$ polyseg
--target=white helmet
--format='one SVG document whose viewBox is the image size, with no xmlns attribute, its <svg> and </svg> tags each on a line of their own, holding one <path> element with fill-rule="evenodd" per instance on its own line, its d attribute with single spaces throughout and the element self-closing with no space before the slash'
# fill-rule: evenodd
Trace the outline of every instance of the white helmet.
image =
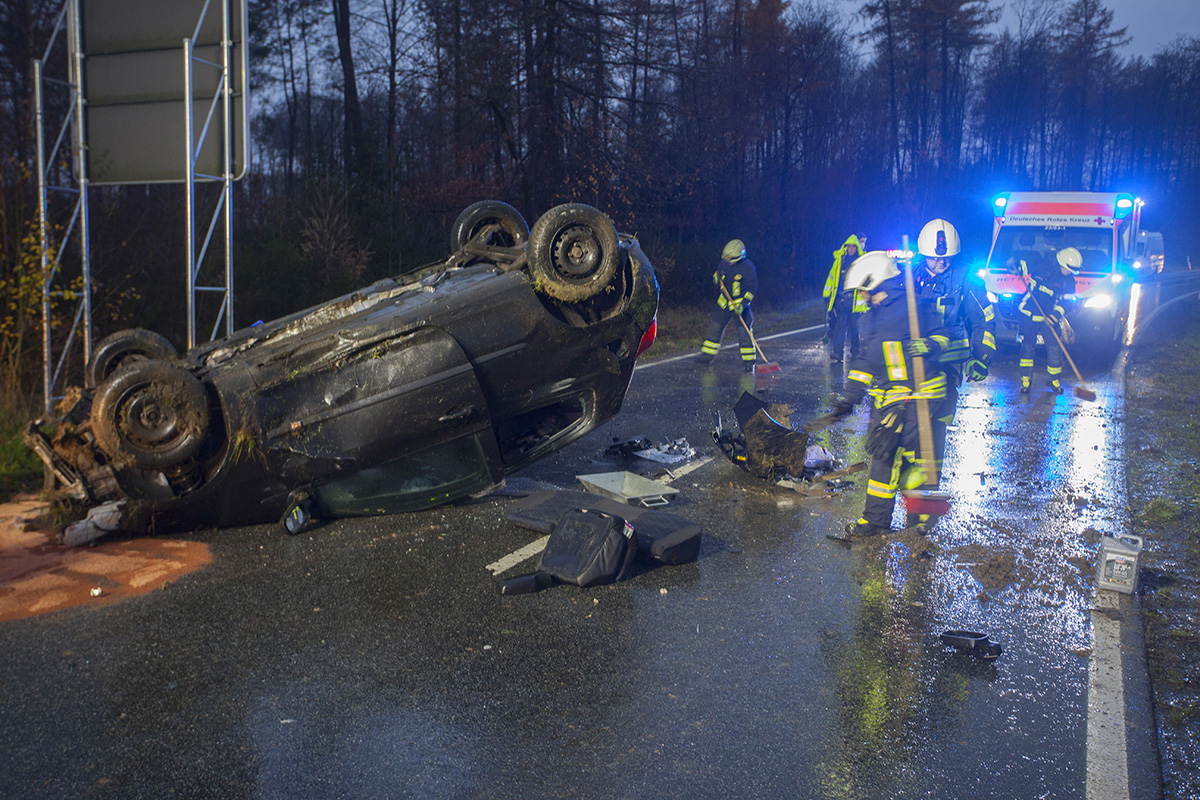
<svg viewBox="0 0 1200 800">
<path fill-rule="evenodd" d="M 843 285 L 845 290 L 862 289 L 872 293 L 884 282 L 901 274 L 894 258 L 890 256 L 884 251 L 871 251 L 861 256 L 853 261 L 847 271 Z"/>
<path fill-rule="evenodd" d="M 918 237 L 918 251 L 922 256 L 929 257 L 943 258 L 957 255 L 960 251 L 960 240 L 958 232 L 953 225 L 944 219 L 939 218 L 930 221 L 922 229 Z"/>
<path fill-rule="evenodd" d="M 1056 257 L 1058 264 L 1062 267 L 1066 269 L 1072 274 L 1077 274 L 1082 265 L 1082 256 L 1079 250 L 1073 247 L 1067 247 L 1057 252 Z"/>
</svg>

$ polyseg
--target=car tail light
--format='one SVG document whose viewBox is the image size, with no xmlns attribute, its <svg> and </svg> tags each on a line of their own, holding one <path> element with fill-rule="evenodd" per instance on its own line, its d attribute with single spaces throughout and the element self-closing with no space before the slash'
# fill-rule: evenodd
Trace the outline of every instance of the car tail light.
<svg viewBox="0 0 1200 800">
<path fill-rule="evenodd" d="M 635 357 L 639 356 L 651 347 L 656 337 L 657 331 L 657 320 L 655 316 L 649 327 L 642 337 L 638 346 Z"/>
</svg>

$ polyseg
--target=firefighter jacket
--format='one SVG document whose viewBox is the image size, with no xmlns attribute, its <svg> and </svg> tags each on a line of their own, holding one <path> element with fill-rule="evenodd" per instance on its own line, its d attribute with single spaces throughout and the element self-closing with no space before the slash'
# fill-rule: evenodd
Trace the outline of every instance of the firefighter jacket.
<svg viewBox="0 0 1200 800">
<path fill-rule="evenodd" d="M 995 325 L 995 312 L 984 288 L 976 281 L 970 281 L 962 270 L 949 269 L 937 276 L 922 268 L 915 268 L 913 274 L 918 297 L 929 301 L 936 312 L 936 316 L 949 338 L 949 345 L 940 355 L 939 360 L 943 367 L 949 371 L 951 380 L 957 382 L 963 372 L 964 363 L 975 358 L 988 367 L 996 351 Z"/>
<path fill-rule="evenodd" d="M 843 290 L 844 276 L 845 271 L 853 260 L 863 253 L 861 245 L 856 235 L 850 235 L 839 250 L 833 252 L 834 260 L 823 291 L 823 295 L 827 300 L 827 311 L 831 311 L 838 297 Z M 856 313 L 863 313 L 867 311 L 869 304 L 866 293 L 855 291 L 854 296 L 854 305 L 852 311 Z M 851 257 L 847 257 L 847 248 L 850 244 L 856 248 L 857 254 Z"/>
<path fill-rule="evenodd" d="M 1065 313 L 1062 304 L 1062 296 L 1075 292 L 1075 280 L 1073 275 L 1064 275 L 1056 262 L 1048 262 L 1030 263 L 1021 258 L 1016 266 L 1028 287 L 1019 304 L 1018 310 L 1035 323 L 1043 322 L 1048 315 L 1058 320 L 1063 319 Z"/>
<path fill-rule="evenodd" d="M 946 396 L 946 377 L 936 357 L 950 344 L 931 301 L 917 299 L 920 333 L 935 349 L 924 358 L 925 382 L 917 386 L 913 358 L 906 349 L 911 339 L 906 297 L 901 279 L 892 279 L 883 284 L 888 296 L 881 304 L 871 307 L 860 322 L 861 355 L 851 362 L 842 397 L 855 406 L 868 392 L 873 398 L 876 409 L 897 402 L 919 399 L 935 401 Z"/>
<path fill-rule="evenodd" d="M 730 310 L 740 314 L 744 307 L 748 306 L 757 292 L 758 286 L 757 272 L 754 264 L 747 257 L 734 262 L 722 259 L 713 275 L 713 282 L 718 288 L 717 305 L 722 309 Z M 725 291 L 720 291 L 722 285 Z M 725 298 L 728 292 L 729 299 Z"/>
</svg>

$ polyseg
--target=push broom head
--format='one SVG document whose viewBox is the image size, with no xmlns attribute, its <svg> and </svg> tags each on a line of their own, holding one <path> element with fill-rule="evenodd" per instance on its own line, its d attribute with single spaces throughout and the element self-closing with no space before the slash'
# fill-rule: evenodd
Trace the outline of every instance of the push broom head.
<svg viewBox="0 0 1200 800">
<path fill-rule="evenodd" d="M 781 373 L 781 368 L 779 364 L 775 362 L 765 362 L 767 363 L 755 365 L 755 373 L 758 375 L 763 375 L 777 373 Z"/>
<path fill-rule="evenodd" d="M 1096 392 L 1081 386 L 1076 386 L 1074 390 L 1074 395 L 1083 400 L 1091 402 L 1095 402 L 1097 398 Z"/>
<path fill-rule="evenodd" d="M 935 490 L 914 489 L 904 491 L 903 496 L 906 513 L 918 515 L 943 516 L 948 515 L 951 509 L 949 495 Z"/>
</svg>

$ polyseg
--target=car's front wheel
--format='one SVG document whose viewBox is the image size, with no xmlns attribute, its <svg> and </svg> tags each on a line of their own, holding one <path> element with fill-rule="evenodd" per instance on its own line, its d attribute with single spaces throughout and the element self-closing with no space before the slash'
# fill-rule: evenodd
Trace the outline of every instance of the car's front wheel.
<svg viewBox="0 0 1200 800">
<path fill-rule="evenodd" d="M 554 207 L 538 219 L 531 230 L 528 254 L 530 270 L 538 289 L 549 296 L 567 302 L 578 302 L 589 299 L 605 289 L 617 274 L 620 263 L 620 242 L 614 224 L 605 214 L 591 206 L 573 203 Z"/>
<path fill-rule="evenodd" d="M 92 405 L 91 424 L 98 446 L 119 466 L 129 466 L 146 470 L 163 470 L 181 465 L 197 453 L 206 435 L 210 419 L 206 393 L 199 379 L 180 366 L 162 361 L 144 361 L 122 368 L 99 387 Z"/>
</svg>

